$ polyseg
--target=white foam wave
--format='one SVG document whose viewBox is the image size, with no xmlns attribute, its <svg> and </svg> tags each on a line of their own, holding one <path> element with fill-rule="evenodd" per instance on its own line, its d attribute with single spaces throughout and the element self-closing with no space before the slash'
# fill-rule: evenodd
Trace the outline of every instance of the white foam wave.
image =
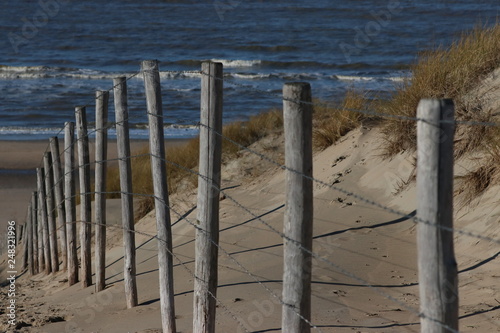
<svg viewBox="0 0 500 333">
<path fill-rule="evenodd" d="M 369 81 L 376 80 L 376 78 L 372 77 L 355 76 L 341 75 L 335 75 L 334 78 L 344 81 Z"/>
<path fill-rule="evenodd" d="M 403 82 L 405 79 L 405 77 L 388 77 L 384 79 L 395 82 Z"/>
<path fill-rule="evenodd" d="M 210 61 L 214 62 L 218 62 L 222 63 L 224 67 L 228 68 L 247 67 L 251 67 L 257 65 L 259 65 L 263 62 L 260 60 L 239 60 L 219 59 L 213 59 Z"/>
<path fill-rule="evenodd" d="M 229 73 L 228 76 L 239 79 L 253 80 L 254 79 L 263 79 L 271 77 L 271 74 L 250 73 L 249 73 Z"/>
</svg>

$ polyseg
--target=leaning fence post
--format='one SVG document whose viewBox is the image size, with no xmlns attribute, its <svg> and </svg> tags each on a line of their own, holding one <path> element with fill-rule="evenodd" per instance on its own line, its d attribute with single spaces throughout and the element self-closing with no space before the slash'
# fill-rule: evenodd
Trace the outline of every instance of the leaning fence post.
<svg viewBox="0 0 500 333">
<path fill-rule="evenodd" d="M 196 241 L 194 299 L 193 332 L 215 333 L 216 304 L 218 257 L 219 225 L 219 200 L 221 157 L 221 137 L 217 133 L 222 133 L 223 85 L 223 68 L 221 63 L 212 63 L 204 62 L 202 66 L 200 132 L 200 151 L 197 210 L 198 227 L 196 231 Z"/>
<path fill-rule="evenodd" d="M 95 167 L 95 221 L 96 225 L 95 230 L 95 238 L 96 292 L 104 290 L 105 286 L 105 262 L 106 240 L 106 194 L 107 148 L 107 133 L 108 111 L 109 91 L 96 91 L 96 124 Z"/>
<path fill-rule="evenodd" d="M 135 307 L 138 303 L 138 299 L 136 281 L 136 266 L 135 259 L 136 255 L 135 248 L 135 233 L 133 210 L 133 194 L 131 172 L 129 133 L 127 91 L 127 86 L 125 77 L 113 79 L 116 128 L 119 171 L 120 175 L 121 200 L 122 208 L 123 237 L 124 247 L 124 275 L 125 289 L 127 308 Z"/>
<path fill-rule="evenodd" d="M 53 164 L 54 189 L 56 205 L 57 209 L 57 221 L 59 240 L 60 247 L 61 251 L 62 261 L 62 269 L 65 270 L 67 269 L 67 240 L 65 218 L 64 196 L 63 192 L 64 178 L 61 171 L 61 164 L 59 148 L 59 141 L 57 136 L 50 139 L 50 144 L 52 156 Z"/>
<path fill-rule="evenodd" d="M 161 311 L 163 332 L 176 332 L 174 298 L 174 284 L 173 267 L 171 226 L 165 157 L 163 117 L 161 90 L 158 63 L 157 61 L 142 61 L 142 69 L 144 78 L 148 117 L 150 133 L 150 144 L 152 175 L 155 199 L 155 205 L 158 239 L 158 256 Z"/>
<path fill-rule="evenodd" d="M 64 131 L 64 186 L 65 208 L 65 219 L 67 227 L 67 238 L 68 260 L 68 283 L 70 286 L 76 284 L 78 281 L 78 259 L 77 254 L 76 221 L 76 202 L 75 191 L 76 184 L 75 175 L 76 171 L 75 166 L 74 148 L 75 138 L 74 134 L 75 126 L 74 122 L 66 122 Z"/>
<path fill-rule="evenodd" d="M 80 231 L 81 263 L 81 280 L 83 288 L 92 285 L 91 258 L 91 198 L 90 175 L 89 140 L 87 132 L 86 107 L 76 107 L 75 112 L 76 120 L 79 169 L 80 189 L 80 219 L 81 227 Z"/>
<path fill-rule="evenodd" d="M 32 230 L 32 265 L 33 270 L 31 274 L 33 275 L 39 272 L 38 253 L 38 214 L 37 195 L 37 191 L 33 191 L 31 199 L 32 217 L 32 226 L 31 224 Z"/>
<path fill-rule="evenodd" d="M 453 234 L 451 230 L 453 226 L 453 162 L 454 120 L 454 106 L 452 100 L 425 99 L 420 101 L 417 111 L 417 189 L 418 204 L 417 215 L 418 228 L 417 233 L 419 282 L 421 321 L 421 332 L 448 332 L 452 329 L 458 331 L 458 293 L 457 264 L 454 257 Z"/>
<path fill-rule="evenodd" d="M 284 264 L 283 289 L 282 328 L 283 332 L 293 332 L 297 333 L 310 332 L 311 304 L 311 261 L 313 218 L 312 156 L 312 113 L 310 84 L 302 82 L 284 84 L 283 91 L 284 123 L 285 143 L 285 162 L 288 169 L 286 173 L 286 207 L 284 221 Z"/>
<path fill-rule="evenodd" d="M 57 231 L 55 217 L 55 210 L 53 190 L 52 161 L 52 155 L 49 151 L 44 154 L 45 182 L 46 200 L 49 231 L 49 238 L 51 253 L 51 263 L 53 272 L 57 272 L 59 269 L 58 253 L 57 240 Z"/>
<path fill-rule="evenodd" d="M 38 201 L 39 201 L 38 205 L 40 209 L 40 219 L 42 228 L 41 228 L 43 240 L 42 242 L 43 256 L 43 260 L 45 271 L 47 275 L 52 272 L 50 244 L 49 237 L 49 229 L 48 222 L 46 201 L 45 190 L 44 178 L 45 170 L 42 168 L 37 168 L 37 181 L 39 198 Z"/>
</svg>

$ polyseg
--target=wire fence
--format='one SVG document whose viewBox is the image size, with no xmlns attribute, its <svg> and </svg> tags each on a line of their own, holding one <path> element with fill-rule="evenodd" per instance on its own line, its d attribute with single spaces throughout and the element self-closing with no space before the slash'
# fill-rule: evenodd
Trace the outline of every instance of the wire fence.
<svg viewBox="0 0 500 333">
<path fill-rule="evenodd" d="M 263 214 L 258 214 L 237 199 L 227 190 L 215 185 L 216 181 L 202 174 L 196 169 L 190 168 L 156 155 L 149 153 L 140 153 L 125 157 L 129 160 L 147 157 L 158 159 L 172 168 L 176 168 L 197 177 L 210 184 L 216 192 L 224 196 L 236 207 L 256 221 L 260 223 L 284 242 L 289 242 L 295 245 L 320 263 L 329 267 L 335 271 L 369 289 L 379 296 L 398 306 L 417 317 L 435 322 L 451 333 L 459 331 L 440 321 L 428 316 L 418 309 L 400 300 L 403 295 L 399 294 L 389 293 L 372 283 L 367 279 L 336 263 L 329 258 L 304 246 L 281 231 L 264 217 Z M 224 135 L 218 130 L 200 122 L 195 124 L 199 129 L 204 128 L 240 150 L 256 156 L 273 166 L 297 175 L 388 213 L 401 217 L 410 218 L 416 223 L 431 226 L 455 234 L 489 242 L 496 245 L 500 244 L 500 239 L 488 236 L 466 229 L 449 227 L 419 218 L 411 213 L 390 207 L 365 195 L 351 191 L 300 172 L 285 165 L 268 156 L 238 142 Z M 134 193 L 119 191 L 106 191 L 98 192 L 93 191 L 84 193 L 78 192 L 64 200 L 71 200 L 87 195 L 131 195 L 135 197 L 146 197 L 154 199 L 156 203 L 161 203 L 179 219 L 171 226 L 182 226 L 184 222 L 191 226 L 194 230 L 205 234 L 213 245 L 245 275 L 250 278 L 262 288 L 269 298 L 274 299 L 282 306 L 291 308 L 295 315 L 317 332 L 322 332 L 325 327 L 314 323 L 312 319 L 307 318 L 291 305 L 286 303 L 277 293 L 267 286 L 266 281 L 256 274 L 226 249 L 213 239 L 210 234 L 198 226 L 198 221 L 190 217 L 193 210 L 182 212 L 153 194 L 149 193 Z M 226 304 L 211 291 L 205 290 L 223 310 L 224 314 L 234 321 L 238 328 L 246 332 L 254 330 L 241 318 L 241 314 L 232 311 L 232 306 Z M 65 222 L 80 226 L 86 224 L 125 231 L 144 236 L 166 243 L 169 240 L 161 239 L 158 235 L 136 230 L 132 230 L 122 226 L 75 220 Z M 368 116 L 408 121 L 428 121 L 421 118 L 382 113 L 372 110 L 345 109 Z M 74 141 L 73 145 L 77 145 L 79 140 L 87 139 L 98 131 L 108 130 L 131 120 L 142 119 L 140 115 L 130 116 L 120 122 L 107 122 L 105 128 L 96 128 L 87 132 L 84 136 Z M 61 173 L 60 179 L 54 179 L 53 187 L 45 190 L 52 192 L 57 186 L 61 186 L 68 175 L 73 174 L 81 168 L 94 166 L 97 162 L 91 162 L 87 164 L 75 165 L 71 171 Z M 188 74 L 211 77 L 216 80 L 221 80 L 226 84 L 239 86 L 239 84 L 202 71 L 166 71 L 169 75 Z M 170 254 L 181 267 L 195 280 L 199 279 L 188 262 L 181 259 L 175 251 L 171 250 Z M 452 121 L 456 125 L 500 127 L 498 123 L 490 122 L 462 121 Z M 285 100 L 283 96 L 267 91 L 245 86 L 245 89 L 250 89 Z M 326 105 L 302 100 L 291 100 L 292 102 L 317 107 Z M 105 159 L 99 163 L 123 161 L 122 157 Z M 62 149 L 56 159 L 63 160 L 68 148 Z M 57 204 L 46 213 L 55 217 L 57 213 Z M 44 177 L 49 177 L 53 172 L 54 164 L 45 172 Z M 126 81 L 143 74 L 142 70 L 127 77 Z M 144 116 L 152 115 L 160 118 L 164 116 L 145 111 Z M 39 239 L 38 244 L 33 244 L 31 248 L 41 250 Z M 119 85 L 115 85 L 105 92 L 111 92 Z M 46 148 L 45 153 L 51 152 L 50 143 Z M 41 212 L 38 208 L 33 216 L 39 216 Z M 93 106 L 94 102 L 90 102 L 83 107 Z M 55 135 L 58 136 L 64 131 L 64 127 Z M 440 120 L 439 123 L 451 123 L 446 120 Z M 53 232 L 57 232 L 61 227 L 56 227 Z M 43 158 L 39 166 L 43 169 Z M 29 262 L 33 266 L 33 259 Z M 27 226 L 32 222 L 27 221 Z"/>
</svg>

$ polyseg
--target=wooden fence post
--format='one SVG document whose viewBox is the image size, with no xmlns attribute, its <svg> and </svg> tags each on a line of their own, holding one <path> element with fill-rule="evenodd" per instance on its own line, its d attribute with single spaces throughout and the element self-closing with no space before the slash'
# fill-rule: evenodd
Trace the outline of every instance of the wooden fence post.
<svg viewBox="0 0 500 333">
<path fill-rule="evenodd" d="M 438 332 L 450 332 L 449 328 L 458 331 L 458 291 L 457 264 L 454 257 L 453 232 L 439 227 L 453 228 L 453 176 L 454 106 L 452 100 L 425 99 L 420 101 L 417 111 L 417 116 L 419 120 L 417 124 L 417 195 L 418 199 L 417 218 L 418 223 L 417 236 L 420 302 L 421 320 L 421 332 L 431 333 Z"/>
<path fill-rule="evenodd" d="M 53 188 L 52 163 L 52 155 L 49 151 L 44 154 L 45 182 L 46 200 L 49 231 L 49 238 L 51 253 L 51 263 L 53 272 L 57 272 L 59 269 L 58 253 L 57 240 L 57 231 L 55 217 L 54 193 Z"/>
<path fill-rule="evenodd" d="M 89 147 L 89 140 L 87 132 L 86 107 L 76 107 L 75 113 L 76 119 L 79 170 L 80 188 L 80 219 L 81 227 L 80 232 L 81 266 L 81 282 L 83 287 L 87 287 L 92 284 L 91 259 L 91 201 L 90 170 Z"/>
<path fill-rule="evenodd" d="M 108 111 L 109 91 L 96 91 L 96 126 L 95 173 L 95 243 L 96 287 L 97 292 L 101 291 L 105 289 L 105 270 L 106 232 L 106 184 L 107 162 L 107 141 Z"/>
<path fill-rule="evenodd" d="M 150 135 L 150 148 L 151 156 L 152 176 L 154 188 L 156 217 L 158 237 L 158 253 L 160 294 L 161 309 L 163 332 L 176 332 L 174 298 L 174 286 L 171 227 L 165 156 L 163 117 L 161 90 L 158 63 L 157 61 L 142 61 L 142 69 L 144 77 Z"/>
<path fill-rule="evenodd" d="M 64 185 L 65 207 L 65 220 L 67 228 L 67 239 L 68 261 L 68 283 L 70 286 L 76 284 L 78 281 L 78 262 L 77 249 L 76 226 L 76 202 L 75 191 L 76 184 L 75 175 L 76 171 L 75 166 L 74 145 L 75 141 L 75 124 L 72 122 L 66 122 L 64 131 Z"/>
<path fill-rule="evenodd" d="M 33 223 L 32 224 L 32 260 L 33 270 L 32 275 L 39 273 L 38 252 L 38 216 L 37 193 L 38 192 L 34 191 L 31 198 L 32 218 Z"/>
<path fill-rule="evenodd" d="M 219 200 L 221 157 L 221 137 L 215 132 L 222 133 L 223 87 L 223 68 L 221 63 L 202 63 L 201 100 L 201 108 L 200 123 L 205 126 L 200 126 L 200 152 L 197 209 L 198 228 L 196 232 L 196 242 L 194 298 L 193 331 L 211 333 L 215 332 L 216 304 L 216 297 L 218 278 L 218 255 L 219 227 Z"/>
<path fill-rule="evenodd" d="M 285 163 L 288 168 L 296 171 L 286 171 L 286 207 L 284 221 L 284 233 L 287 238 L 284 242 L 284 268 L 282 297 L 284 304 L 282 311 L 282 332 L 310 333 L 310 324 L 305 320 L 310 321 L 311 315 L 311 254 L 303 249 L 312 250 L 313 210 L 313 194 L 312 179 L 307 177 L 312 177 L 312 105 L 298 101 L 311 102 L 311 89 L 309 83 L 299 82 L 285 84 L 283 90 L 284 123 L 285 143 Z"/>
<path fill-rule="evenodd" d="M 38 260 L 38 273 L 44 272 L 46 267 L 45 262 L 45 250 L 43 246 L 44 238 L 43 232 L 44 228 L 44 222 L 42 216 L 42 211 L 40 203 L 40 198 L 41 194 L 39 185 L 37 184 L 37 190 L 36 192 L 37 196 L 36 200 L 37 204 L 37 228 L 38 242 L 37 246 Z M 38 170 L 37 172 L 37 182 L 38 184 Z"/>
<path fill-rule="evenodd" d="M 136 281 L 136 266 L 135 259 L 136 255 L 135 244 L 135 234 L 132 187 L 129 134 L 128 113 L 127 86 L 125 77 L 113 79 L 116 128 L 119 165 L 121 195 L 123 231 L 124 253 L 124 275 L 125 289 L 127 308 L 135 307 L 138 303 L 138 299 Z"/>
<path fill-rule="evenodd" d="M 27 209 L 27 216 L 25 226 L 25 230 L 23 240 L 24 246 L 23 261 L 22 270 L 29 268 L 30 275 L 31 273 L 31 263 L 32 259 L 31 258 L 30 251 L 32 251 L 31 245 L 30 245 L 32 240 L 31 227 L 32 219 L 31 212 L 32 214 L 31 202 L 30 202 Z"/>
<path fill-rule="evenodd" d="M 65 270 L 67 269 L 67 235 L 65 219 L 64 192 L 63 188 L 64 182 L 64 177 L 61 171 L 61 163 L 59 147 L 59 142 L 58 137 L 52 137 L 50 140 L 50 144 L 52 156 L 53 164 L 54 189 L 55 197 L 55 204 L 57 208 L 57 225 L 58 229 L 59 241 L 61 251 L 62 261 L 62 269 Z"/>
<path fill-rule="evenodd" d="M 51 256 L 49 236 L 49 229 L 47 211 L 45 191 L 44 177 L 45 171 L 43 168 L 37 168 L 37 180 L 39 199 L 40 219 L 42 227 L 42 237 L 43 261 L 46 275 L 52 273 Z"/>
</svg>

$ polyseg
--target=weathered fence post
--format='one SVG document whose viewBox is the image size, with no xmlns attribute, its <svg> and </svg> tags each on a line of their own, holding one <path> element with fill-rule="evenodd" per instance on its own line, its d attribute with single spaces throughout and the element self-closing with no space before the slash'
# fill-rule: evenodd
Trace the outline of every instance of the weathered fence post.
<svg viewBox="0 0 500 333">
<path fill-rule="evenodd" d="M 40 203 L 40 188 L 38 184 L 38 170 L 37 172 L 37 189 L 36 194 L 37 196 L 36 200 L 37 204 L 37 228 L 38 242 L 37 246 L 38 260 L 38 273 L 44 272 L 46 267 L 45 262 L 45 250 L 43 246 L 44 238 L 43 229 L 44 231 L 44 222 L 42 216 L 42 211 Z"/>
<path fill-rule="evenodd" d="M 53 272 L 57 272 L 59 269 L 58 253 L 57 240 L 57 231 L 55 219 L 55 210 L 53 190 L 52 163 L 52 155 L 49 151 L 44 154 L 45 182 L 46 200 L 49 231 L 49 238 L 51 253 L 51 263 Z"/>
<path fill-rule="evenodd" d="M 223 88 L 223 68 L 221 63 L 202 63 L 201 95 L 200 136 L 200 151 L 197 210 L 198 227 L 196 231 L 196 252 L 194 297 L 193 332 L 215 333 L 216 303 L 216 297 L 218 278 L 218 255 L 219 227 L 219 200 L 221 157 L 221 137 L 217 134 L 222 132 Z"/>
<path fill-rule="evenodd" d="M 96 91 L 96 126 L 95 173 L 95 243 L 96 287 L 97 292 L 104 290 L 105 286 L 105 262 L 106 240 L 106 192 L 107 154 L 107 132 L 109 91 Z"/>
<path fill-rule="evenodd" d="M 150 145 L 152 176 L 154 188 L 156 217 L 158 237 L 158 253 L 160 294 L 161 309 L 163 332 L 176 332 L 174 298 L 174 286 L 171 227 L 165 156 L 163 117 L 161 90 L 158 63 L 157 61 L 142 61 L 142 68 L 144 79 L 150 135 L 149 139 Z"/>
<path fill-rule="evenodd" d="M 40 219 L 42 227 L 42 234 L 43 240 L 42 244 L 43 254 L 43 261 L 46 275 L 52 273 L 51 257 L 48 220 L 47 211 L 45 191 L 44 177 L 45 171 L 43 168 L 37 168 L 37 183 L 38 187 L 39 201 Z"/>
<path fill-rule="evenodd" d="M 60 247 L 61 251 L 62 261 L 62 269 L 65 270 L 67 269 L 67 234 L 65 220 L 64 192 L 63 188 L 64 182 L 64 178 L 61 171 L 61 164 L 59 146 L 59 142 L 58 137 L 52 137 L 50 140 L 50 144 L 52 156 L 53 164 L 54 189 L 56 205 L 57 209 L 57 221 L 59 240 Z"/>
<path fill-rule="evenodd" d="M 458 331 L 458 293 L 457 264 L 454 257 L 453 232 L 448 229 L 453 227 L 453 176 L 454 106 L 452 100 L 423 99 L 420 103 L 417 110 L 417 116 L 419 120 L 417 124 L 417 195 L 418 199 L 417 218 L 418 225 L 417 234 L 419 281 L 421 321 L 421 332 L 431 333 L 440 332 L 449 332 L 450 328 Z"/>
<path fill-rule="evenodd" d="M 121 77 L 113 80 L 116 128 L 119 165 L 121 195 L 123 232 L 124 252 L 124 275 L 125 289 L 127 308 L 135 307 L 138 303 L 138 299 L 136 281 L 136 266 L 135 259 L 136 255 L 135 244 L 135 233 L 133 203 L 133 196 L 130 153 L 127 90 L 126 77 Z"/>
<path fill-rule="evenodd" d="M 32 262 L 33 268 L 32 275 L 33 275 L 39 272 L 38 253 L 38 216 L 37 193 L 38 192 L 34 191 L 31 198 L 32 218 Z"/>
<path fill-rule="evenodd" d="M 66 122 L 64 131 L 64 185 L 65 207 L 65 219 L 67 227 L 67 239 L 68 261 L 68 283 L 70 286 L 76 284 L 78 281 L 78 263 L 77 250 L 76 227 L 76 204 L 75 191 L 76 184 L 75 175 L 76 171 L 75 166 L 74 148 L 75 138 L 74 134 L 75 126 L 74 122 Z"/>
<path fill-rule="evenodd" d="M 77 138 L 79 168 L 80 190 L 80 219 L 81 227 L 80 232 L 81 266 L 81 280 L 83 288 L 92 285 L 91 268 L 91 197 L 90 174 L 89 141 L 87 132 L 86 107 L 76 107 L 75 114 L 76 118 Z"/>
<path fill-rule="evenodd" d="M 31 202 L 30 202 L 27 209 L 27 214 L 25 226 L 25 230 L 23 239 L 24 247 L 23 259 L 22 270 L 29 268 L 29 271 L 31 275 L 31 258 L 30 251 L 32 251 L 31 244 L 30 246 L 32 239 L 31 228 L 32 218 L 31 213 L 32 211 L 31 206 Z"/>
<path fill-rule="evenodd" d="M 284 221 L 284 268 L 282 297 L 284 304 L 282 311 L 282 332 L 308 333 L 310 329 L 311 307 L 311 254 L 307 251 L 312 251 L 313 205 L 312 169 L 312 113 L 311 98 L 311 89 L 309 83 L 299 82 L 285 84 L 283 90 L 284 123 L 285 143 L 285 161 L 287 168 L 295 171 L 286 170 L 286 207 Z"/>
</svg>

